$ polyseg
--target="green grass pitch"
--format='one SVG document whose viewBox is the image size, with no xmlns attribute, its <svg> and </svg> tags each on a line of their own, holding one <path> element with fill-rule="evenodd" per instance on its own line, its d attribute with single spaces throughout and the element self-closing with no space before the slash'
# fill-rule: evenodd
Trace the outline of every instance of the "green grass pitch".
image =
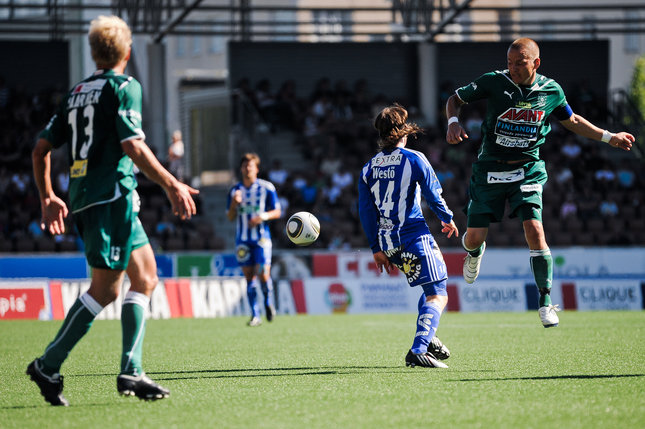
<svg viewBox="0 0 645 429">
<path fill-rule="evenodd" d="M 148 403 L 131 397 L 120 397 L 115 389 L 120 353 L 120 325 L 118 321 L 98 321 L 72 352 L 64 366 L 65 394 L 72 405 L 68 408 L 50 407 L 24 372 L 29 361 L 39 355 L 60 326 L 60 322 L 0 321 L 0 428 L 126 428 L 291 428 L 380 427 L 583 428 L 645 428 L 645 312 L 561 312 L 559 328 L 542 329 L 536 312 L 471 314 L 445 313 L 438 334 L 451 351 L 447 369 L 406 368 L 403 360 L 414 334 L 415 314 L 379 315 L 282 316 L 255 329 L 245 326 L 246 318 L 149 320 L 144 348 L 144 366 L 151 377 L 172 391 L 169 399 Z"/>
</svg>

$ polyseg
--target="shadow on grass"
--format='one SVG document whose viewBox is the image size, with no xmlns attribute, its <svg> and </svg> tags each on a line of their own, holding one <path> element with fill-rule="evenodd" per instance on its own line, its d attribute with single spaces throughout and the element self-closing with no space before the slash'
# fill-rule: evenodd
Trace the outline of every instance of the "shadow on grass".
<svg viewBox="0 0 645 429">
<path fill-rule="evenodd" d="M 155 375 L 171 375 L 194 374 L 225 373 L 236 372 L 280 371 L 302 371 L 325 370 L 346 370 L 350 369 L 354 370 L 371 369 L 390 369 L 401 368 L 401 366 L 334 366 L 328 367 L 319 366 L 315 367 L 294 367 L 272 368 L 241 368 L 219 369 L 207 369 L 185 370 L 161 371 L 146 371 L 146 374 L 150 376 Z M 84 374 L 69 374 L 70 377 L 94 377 L 113 376 L 115 377 L 119 374 L 113 373 L 88 373 Z"/>
<path fill-rule="evenodd" d="M 200 370 L 190 371 L 154 372 L 148 374 L 162 375 L 162 377 L 156 377 L 157 380 L 182 380 L 212 378 L 237 378 L 260 377 L 278 377 L 291 376 L 314 375 L 323 375 L 356 374 L 365 373 L 365 370 L 387 370 L 400 369 L 400 366 L 335 366 L 330 367 L 297 367 L 275 368 L 249 368 L 227 369 Z M 164 374 L 173 376 L 171 377 L 163 377 Z"/>
<path fill-rule="evenodd" d="M 640 377 L 644 377 L 645 374 L 611 374 L 587 375 L 581 374 L 583 375 L 572 375 L 550 376 L 537 376 L 515 377 L 483 378 L 458 379 L 445 381 L 454 381 L 465 382 L 474 381 L 478 382 L 485 381 L 503 381 L 526 380 L 547 380 L 570 379 L 602 379 L 621 378 Z"/>
<path fill-rule="evenodd" d="M 47 403 L 44 402 L 40 405 L 26 405 L 4 406 L 0 406 L 0 410 L 8 410 L 13 409 L 17 410 L 22 409 L 35 409 L 50 408 L 65 409 L 77 407 L 84 407 L 82 408 L 91 407 L 109 407 L 113 405 L 113 403 L 71 403 L 69 407 L 54 407 Z"/>
</svg>

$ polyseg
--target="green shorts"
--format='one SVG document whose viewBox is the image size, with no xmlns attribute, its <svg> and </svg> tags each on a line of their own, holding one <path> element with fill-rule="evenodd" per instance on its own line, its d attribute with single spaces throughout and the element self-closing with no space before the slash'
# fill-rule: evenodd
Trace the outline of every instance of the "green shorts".
<svg viewBox="0 0 645 429">
<path fill-rule="evenodd" d="M 90 267 L 118 270 L 126 270 L 131 252 L 136 249 L 145 245 L 149 242 L 148 238 L 138 217 L 138 208 L 139 204 L 137 192 L 133 191 L 110 203 L 96 205 L 74 214 L 75 224 L 84 243 L 86 257 Z"/>
<path fill-rule="evenodd" d="M 513 218 L 519 215 L 522 220 L 533 219 L 541 220 L 543 186 L 547 180 L 547 174 L 544 161 L 540 160 L 521 164 L 511 165 L 493 162 L 476 162 L 473 166 L 471 179 L 469 187 L 469 201 L 464 210 L 468 217 L 468 227 L 488 227 L 491 222 L 500 222 L 503 218 L 507 200 L 510 208 L 509 217 Z"/>
</svg>

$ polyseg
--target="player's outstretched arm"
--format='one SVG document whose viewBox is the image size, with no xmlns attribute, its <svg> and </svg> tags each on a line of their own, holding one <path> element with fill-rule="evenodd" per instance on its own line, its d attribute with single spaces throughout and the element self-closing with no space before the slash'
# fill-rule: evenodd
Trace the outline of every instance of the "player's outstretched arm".
<svg viewBox="0 0 645 429">
<path fill-rule="evenodd" d="M 149 178 L 163 188 L 171 204 L 173 213 L 178 216 L 183 220 L 191 218 L 196 212 L 196 206 L 192 196 L 198 194 L 199 191 L 179 181 L 163 167 L 146 144 L 142 139 L 130 139 L 122 142 L 123 150 L 134 162 L 141 171 Z"/>
<path fill-rule="evenodd" d="M 460 110 L 460 106 L 465 103 L 454 93 L 448 100 L 446 104 L 446 113 L 448 120 L 448 124 L 446 137 L 446 141 L 451 144 L 457 144 L 468 138 L 466 131 L 461 126 L 458 120 Z"/>
<path fill-rule="evenodd" d="M 51 144 L 47 139 L 40 138 L 32 152 L 32 159 L 34 178 L 39 193 L 41 205 L 41 229 L 49 231 L 52 235 L 63 234 L 65 230 L 64 218 L 68 215 L 68 209 L 64 201 L 54 193 L 51 180 Z"/>
<path fill-rule="evenodd" d="M 573 132 L 584 137 L 607 143 L 611 146 L 629 151 L 635 141 L 634 135 L 626 132 L 612 133 L 596 126 L 581 116 L 573 113 L 570 118 L 560 122 L 564 127 Z"/>
</svg>

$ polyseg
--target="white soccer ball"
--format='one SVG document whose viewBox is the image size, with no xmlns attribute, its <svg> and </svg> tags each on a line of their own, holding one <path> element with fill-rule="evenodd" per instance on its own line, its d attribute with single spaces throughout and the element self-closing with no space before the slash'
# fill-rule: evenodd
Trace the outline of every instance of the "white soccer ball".
<svg viewBox="0 0 645 429">
<path fill-rule="evenodd" d="M 306 211 L 302 211 L 294 214 L 289 218 L 286 224 L 286 233 L 289 239 L 294 243 L 301 246 L 306 246 L 311 244 L 316 241 L 320 233 L 320 224 L 317 218 L 312 214 Z"/>
</svg>

